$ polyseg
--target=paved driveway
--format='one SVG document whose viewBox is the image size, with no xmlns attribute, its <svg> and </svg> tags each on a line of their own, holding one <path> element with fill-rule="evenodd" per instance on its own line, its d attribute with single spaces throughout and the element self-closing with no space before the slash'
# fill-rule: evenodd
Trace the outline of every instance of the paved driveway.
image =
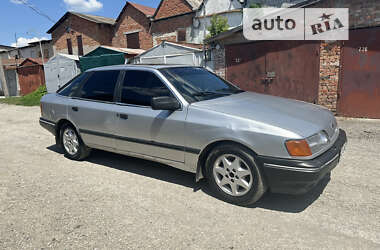
<svg viewBox="0 0 380 250">
<path fill-rule="evenodd" d="M 341 126 L 348 132 L 349 143 L 342 162 L 332 174 L 330 180 L 326 178 L 318 187 L 309 194 L 297 197 L 282 195 L 268 194 L 253 208 L 239 207 L 225 203 L 210 196 L 204 184 L 194 185 L 194 175 L 155 163 L 100 151 L 96 151 L 86 162 L 74 162 L 65 158 L 54 145 L 54 138 L 38 125 L 39 107 L 0 106 L 0 249 L 34 249 L 47 248 L 70 249 L 123 249 L 127 248 L 182 249 L 198 249 L 325 248 L 380 249 L 380 121 L 351 120 L 339 119 Z"/>
</svg>

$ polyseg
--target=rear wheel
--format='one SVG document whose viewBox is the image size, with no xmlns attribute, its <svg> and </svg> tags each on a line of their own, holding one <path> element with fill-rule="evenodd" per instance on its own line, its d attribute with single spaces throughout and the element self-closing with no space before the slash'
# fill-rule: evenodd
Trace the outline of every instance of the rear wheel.
<svg viewBox="0 0 380 250">
<path fill-rule="evenodd" d="M 91 149 L 89 148 L 85 145 L 75 129 L 71 124 L 66 124 L 64 125 L 63 125 L 60 131 L 60 136 L 61 146 L 65 152 L 65 156 L 73 160 L 82 160 L 89 156 Z"/>
<path fill-rule="evenodd" d="M 212 191 L 223 200 L 238 205 L 248 205 L 252 204 L 261 198 L 267 189 L 260 169 L 257 165 L 251 152 L 241 146 L 232 144 L 225 144 L 217 147 L 210 153 L 206 161 L 206 172 L 209 185 Z"/>
</svg>

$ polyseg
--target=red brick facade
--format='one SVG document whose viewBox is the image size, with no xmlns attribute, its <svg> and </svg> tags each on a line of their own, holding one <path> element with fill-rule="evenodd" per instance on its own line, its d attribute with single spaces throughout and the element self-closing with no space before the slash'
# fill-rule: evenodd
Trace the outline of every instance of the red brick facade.
<svg viewBox="0 0 380 250">
<path fill-rule="evenodd" d="M 320 48 L 319 90 L 318 93 L 318 104 L 329 108 L 331 111 L 336 112 L 337 108 L 339 84 L 342 67 L 341 57 L 342 55 L 342 42 L 330 42 L 322 41 Z M 376 26 L 380 26 L 380 1 L 376 0 L 363 1 L 359 0 L 342 0 L 338 1 L 330 0 L 322 0 L 321 2 L 307 7 L 310 8 L 349 8 L 350 22 L 350 29 L 374 27 Z M 213 50 L 213 57 L 215 72 L 219 75 L 225 78 L 225 52 L 223 48 L 219 50 Z M 242 35 L 242 32 L 233 34 L 233 37 L 221 39 L 218 43 L 223 44 L 227 41 L 232 44 L 241 42 L 242 41 L 246 42 Z"/>
<path fill-rule="evenodd" d="M 178 41 L 178 35 L 177 31 L 180 29 L 184 29 L 188 28 L 192 26 L 193 17 L 195 16 L 195 13 L 187 13 L 189 14 L 178 16 L 172 17 L 164 19 L 155 20 L 152 22 L 151 33 L 153 36 L 154 41 L 154 45 L 158 44 L 162 41 L 174 41 L 174 42 Z"/>
<path fill-rule="evenodd" d="M 322 42 L 320 50 L 320 72 L 319 93 L 318 104 L 322 105 L 330 109 L 331 111 L 336 112 L 337 109 L 338 85 L 340 69 L 341 43 L 339 42 L 330 43 Z"/>
<path fill-rule="evenodd" d="M 188 4 L 186 0 L 162 0 L 156 14 L 154 18 L 158 19 L 179 15 L 184 13 L 188 13 L 193 11 L 191 6 Z"/>
<path fill-rule="evenodd" d="M 214 72 L 219 76 L 225 79 L 226 77 L 226 71 L 225 64 L 226 66 L 225 49 L 223 48 L 216 49 L 216 48 L 212 50 L 213 59 L 212 57 L 212 59 L 214 62 Z"/>
<path fill-rule="evenodd" d="M 83 44 L 84 54 L 89 52 L 101 45 L 111 45 L 112 30 L 112 26 L 107 24 L 100 24 L 87 20 L 75 15 L 69 13 L 67 18 L 56 28 L 52 32 L 52 42 L 56 53 L 63 53 L 68 54 L 67 39 L 71 39 L 73 50 L 73 54 L 78 54 L 78 47 L 77 36 L 81 35 Z"/>
<path fill-rule="evenodd" d="M 322 105 L 328 108 L 333 112 L 337 112 L 337 104 L 340 72 L 341 68 L 341 59 L 342 43 L 338 42 L 332 43 L 321 42 L 320 59 L 320 80 L 318 104 Z M 376 0 L 360 1 L 362 0 L 344 0 L 339 2 L 331 0 L 325 0 L 309 7 L 318 8 L 349 8 L 350 20 L 350 29 L 358 28 L 380 26 L 380 2 Z"/>
<path fill-rule="evenodd" d="M 150 26 L 150 22 L 149 18 L 143 13 L 130 4 L 127 3 L 125 8 L 119 17 L 117 22 L 114 28 L 114 35 L 112 41 L 112 46 L 117 47 L 121 47 L 123 48 L 128 47 L 126 33 L 136 31 L 138 31 L 139 40 L 140 48 L 146 50 L 152 47 L 153 43 L 152 40 L 152 36 L 149 32 Z"/>
</svg>

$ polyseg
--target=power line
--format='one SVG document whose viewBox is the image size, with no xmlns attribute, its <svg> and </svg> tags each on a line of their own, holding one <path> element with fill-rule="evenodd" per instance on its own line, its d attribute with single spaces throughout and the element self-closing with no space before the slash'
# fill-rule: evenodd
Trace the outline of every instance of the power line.
<svg viewBox="0 0 380 250">
<path fill-rule="evenodd" d="M 56 23 L 56 21 L 46 14 L 44 13 L 36 7 L 28 2 L 28 0 L 18 0 L 18 2 L 28 7 L 36 13 L 41 16 L 44 17 L 53 23 Z"/>
</svg>

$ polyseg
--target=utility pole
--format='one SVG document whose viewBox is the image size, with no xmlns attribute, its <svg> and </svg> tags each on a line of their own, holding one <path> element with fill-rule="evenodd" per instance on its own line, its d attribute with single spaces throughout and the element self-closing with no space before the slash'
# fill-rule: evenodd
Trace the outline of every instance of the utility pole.
<svg viewBox="0 0 380 250">
<path fill-rule="evenodd" d="M 2 89 L 4 93 L 4 96 L 8 97 L 9 96 L 9 92 L 8 87 L 5 76 L 5 74 L 3 66 L 2 60 L 0 60 L 0 82 L 2 85 Z"/>
<path fill-rule="evenodd" d="M 42 60 L 42 64 L 44 64 L 44 56 L 42 47 L 41 40 L 39 40 L 40 49 Z"/>
</svg>

